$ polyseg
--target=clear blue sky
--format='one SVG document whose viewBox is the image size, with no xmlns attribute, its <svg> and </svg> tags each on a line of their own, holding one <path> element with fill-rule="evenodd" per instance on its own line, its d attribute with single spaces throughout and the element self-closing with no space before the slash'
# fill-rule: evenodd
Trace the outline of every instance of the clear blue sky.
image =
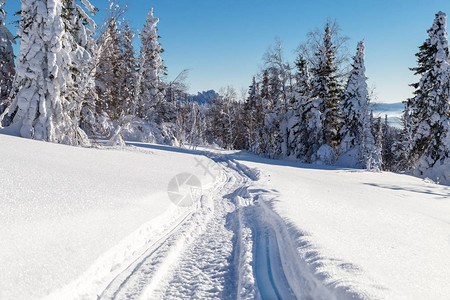
<svg viewBox="0 0 450 300">
<path fill-rule="evenodd" d="M 366 67 L 370 86 L 374 87 L 380 102 L 399 102 L 410 96 L 412 91 L 408 84 L 417 80 L 407 68 L 415 66 L 415 55 L 418 46 L 426 39 L 426 30 L 431 26 L 436 12 L 440 10 L 450 14 L 450 0 L 412 0 L 408 1 L 386 0 L 314 0 L 280 0 L 276 1 L 260 0 L 130 0 L 122 0 L 129 8 L 127 15 L 133 28 L 140 29 L 145 21 L 146 15 L 150 8 L 154 6 L 155 16 L 160 17 L 159 32 L 162 37 L 161 42 L 165 50 L 163 57 L 170 73 L 169 79 L 185 68 L 191 69 L 189 77 L 190 92 L 195 93 L 202 90 L 215 89 L 229 85 L 233 86 L 238 90 L 249 85 L 252 77 L 262 66 L 261 59 L 264 53 L 278 35 L 283 43 L 286 57 L 292 61 L 295 57 L 294 51 L 305 38 L 307 32 L 324 24 L 328 18 L 335 19 L 339 22 L 344 34 L 350 37 L 349 48 L 353 54 L 357 41 L 364 39 L 366 44 Z M 20 8 L 20 0 L 8 0 L 5 8 L 9 14 L 8 21 L 14 20 L 13 13 Z M 90 0 L 103 12 L 107 5 L 107 0 Z M 101 12 L 96 18 L 99 24 L 103 16 Z M 10 24 L 11 30 L 16 31 Z"/>
</svg>

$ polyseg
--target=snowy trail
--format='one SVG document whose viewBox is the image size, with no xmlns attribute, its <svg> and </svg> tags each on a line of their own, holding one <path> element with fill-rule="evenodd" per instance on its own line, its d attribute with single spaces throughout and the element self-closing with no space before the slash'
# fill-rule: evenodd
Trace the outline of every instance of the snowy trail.
<svg viewBox="0 0 450 300">
<path fill-rule="evenodd" d="M 259 179 L 259 173 L 235 161 L 229 157 L 211 153 L 207 155 L 221 167 L 222 173 L 215 187 L 206 193 L 196 207 L 183 216 L 139 257 L 109 283 L 97 299 L 261 299 L 296 299 L 313 298 L 334 299 L 333 295 L 326 292 L 301 263 L 282 219 L 263 203 L 259 196 L 270 191 L 251 189 L 252 183 Z"/>
</svg>

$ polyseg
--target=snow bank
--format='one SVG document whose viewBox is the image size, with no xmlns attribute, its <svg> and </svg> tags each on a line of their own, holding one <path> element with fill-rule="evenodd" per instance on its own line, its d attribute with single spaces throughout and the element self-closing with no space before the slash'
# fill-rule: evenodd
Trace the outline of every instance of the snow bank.
<svg viewBox="0 0 450 300">
<path fill-rule="evenodd" d="M 0 134 L 0 267 L 0 299 L 20 299 L 39 298 L 50 294 L 70 284 L 80 293 L 89 288 L 82 279 L 88 277 L 102 280 L 138 254 L 141 248 L 178 217 L 187 211 L 173 206 L 167 195 L 167 184 L 178 173 L 189 172 L 198 177 L 205 188 L 214 182 L 214 177 L 204 171 L 199 162 L 206 166 L 212 162 L 206 158 L 180 149 L 163 146 L 134 144 L 142 148 L 132 148 L 128 151 L 92 149 L 73 147 L 30 140 Z"/>
<path fill-rule="evenodd" d="M 359 298 L 366 299 L 448 299 L 450 291 L 450 188 L 410 176 L 390 173 L 376 173 L 357 170 L 328 167 L 265 159 L 244 153 L 234 155 L 240 163 L 261 170 L 261 180 L 255 183 L 255 189 L 262 189 L 273 192 L 264 197 L 273 208 L 288 224 L 292 235 L 296 240 L 299 254 L 318 278 L 337 290 L 345 290 Z"/>
</svg>

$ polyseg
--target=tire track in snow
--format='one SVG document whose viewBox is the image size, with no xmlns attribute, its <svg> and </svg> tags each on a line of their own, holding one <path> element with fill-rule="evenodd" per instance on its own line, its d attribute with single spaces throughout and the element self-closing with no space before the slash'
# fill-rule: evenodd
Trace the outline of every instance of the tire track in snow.
<svg viewBox="0 0 450 300">
<path fill-rule="evenodd" d="M 145 289 L 151 286 L 158 286 L 163 282 L 172 266 L 175 265 L 183 254 L 186 247 L 196 239 L 206 228 L 207 221 L 212 217 L 214 207 L 209 196 L 215 191 L 211 191 L 205 196 L 203 196 L 197 207 L 192 214 L 188 216 L 173 228 L 157 242 L 150 246 L 143 255 L 115 278 L 101 294 L 97 299 L 135 299 L 141 296 Z M 217 189 L 221 189 L 225 183 L 219 181 Z"/>
<path fill-rule="evenodd" d="M 202 198 L 201 204 L 187 219 L 182 221 L 157 243 L 150 247 L 144 255 L 116 278 L 98 299 L 285 299 L 330 299 L 334 298 L 314 277 L 299 257 L 295 244 L 291 239 L 284 221 L 260 199 L 262 194 L 271 192 L 263 190 L 251 190 L 252 183 L 258 179 L 259 173 L 225 156 L 206 154 L 222 167 L 225 177 L 215 189 L 210 191 L 207 197 Z"/>
<path fill-rule="evenodd" d="M 221 164 L 226 172 L 227 178 L 227 183 L 218 192 L 213 198 L 214 202 L 214 216 L 209 222 L 207 226 L 208 229 L 201 235 L 197 239 L 186 251 L 182 259 L 171 275 L 171 280 L 164 286 L 159 289 L 149 290 L 144 295 L 143 299 L 236 299 L 236 293 L 233 258 L 234 254 L 233 238 L 235 233 L 230 223 L 231 219 L 229 217 L 235 210 L 234 199 L 239 193 L 244 182 L 242 177 L 230 172 Z"/>
</svg>

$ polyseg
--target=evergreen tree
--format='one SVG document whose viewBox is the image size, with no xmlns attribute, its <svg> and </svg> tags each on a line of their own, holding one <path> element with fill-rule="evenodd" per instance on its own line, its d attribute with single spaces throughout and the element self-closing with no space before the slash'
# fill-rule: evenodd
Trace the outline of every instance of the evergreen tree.
<svg viewBox="0 0 450 300">
<path fill-rule="evenodd" d="M 353 60 L 352 68 L 348 80 L 342 103 L 343 126 L 341 129 L 342 140 L 339 149 L 339 153 L 343 154 L 355 147 L 359 147 L 361 143 L 361 133 L 364 125 L 363 122 L 366 118 L 364 114 L 368 111 L 369 99 L 367 84 L 367 77 L 365 76 L 364 53 L 365 46 L 362 41 L 357 44 L 357 52 Z"/>
<path fill-rule="evenodd" d="M 412 145 L 411 156 L 415 174 L 423 176 L 433 176 L 431 170 L 436 169 L 448 168 L 450 161 L 450 147 L 449 143 L 450 135 L 450 106 L 449 102 L 450 96 L 449 48 L 446 29 L 446 14 L 442 12 L 437 12 L 433 25 L 428 31 L 429 37 L 421 47 L 419 52 L 416 56 L 418 57 L 418 66 L 412 69 L 417 75 L 421 75 L 421 80 L 412 86 L 416 89 L 414 97 L 408 100 L 407 105 L 411 113 L 412 139 Z"/>
<path fill-rule="evenodd" d="M 350 72 L 341 106 L 343 125 L 340 132 L 342 139 L 339 148 L 339 155 L 346 156 L 348 161 L 353 154 L 353 162 L 347 162 L 355 166 L 361 162 L 364 167 L 381 170 L 381 165 L 377 165 L 381 161 L 374 152 L 375 150 L 375 141 L 370 129 L 371 127 L 371 119 L 368 114 L 370 101 L 367 84 L 367 78 L 365 75 L 365 66 L 364 62 L 365 56 L 365 46 L 362 41 L 357 44 L 357 52 L 353 59 L 352 69 Z"/>
<path fill-rule="evenodd" d="M 375 123 L 371 114 L 370 121 L 365 123 L 367 124 L 373 124 L 371 130 L 365 131 L 363 142 L 363 146 L 364 150 L 363 155 L 363 161 L 367 170 L 379 172 L 382 170 L 382 142 L 383 144 L 382 135 L 382 124 L 380 116 Z M 370 126 L 366 125 L 367 130 Z"/>
<path fill-rule="evenodd" d="M 142 45 L 140 51 L 140 55 L 138 59 L 138 71 L 136 85 L 136 94 L 138 106 L 138 114 L 142 117 L 153 122 L 159 123 L 165 118 L 161 115 L 165 110 L 164 104 L 165 96 L 165 85 L 161 79 L 161 75 L 165 75 L 166 69 L 160 54 L 164 52 L 158 41 L 159 37 L 157 33 L 157 25 L 159 18 L 154 17 L 152 8 L 147 16 L 147 20 L 140 34 Z"/>
<path fill-rule="evenodd" d="M 318 48 L 316 54 L 315 53 L 317 62 L 312 71 L 313 78 L 311 84 L 312 91 L 311 98 L 315 98 L 319 100 L 319 104 L 318 108 L 321 113 L 321 117 L 323 136 L 318 139 L 321 144 L 327 144 L 335 150 L 339 144 L 339 132 L 341 120 L 340 119 L 338 110 L 341 90 L 337 78 L 337 69 L 335 63 L 335 56 L 336 50 L 332 40 L 333 39 L 330 24 L 327 22 L 323 43 Z"/>
<path fill-rule="evenodd" d="M 280 69 L 272 67 L 267 70 L 266 77 L 268 86 L 263 86 L 267 93 L 263 99 L 265 119 L 264 123 L 263 138 L 265 142 L 265 150 L 262 152 L 270 157 L 276 157 L 282 153 L 282 145 L 283 137 L 281 129 L 281 123 L 284 116 L 285 109 L 283 98 L 283 85 L 280 79 Z"/>
<path fill-rule="evenodd" d="M 90 54 L 85 47 L 88 43 L 90 31 L 95 26 L 81 7 L 71 1 L 51 0 L 22 0 L 21 17 L 18 33 L 21 40 L 21 49 L 18 59 L 17 75 L 13 85 L 14 100 L 8 110 L 8 115 L 12 120 L 12 125 L 17 128 L 21 136 L 34 139 L 74 145 L 89 144 L 87 136 L 79 127 L 80 114 L 84 99 L 78 93 L 85 93 L 79 89 L 88 89 L 89 74 L 83 74 L 84 60 L 90 61 Z M 94 8 L 88 1 L 84 0 L 83 4 L 90 12 L 94 13 Z"/>
<path fill-rule="evenodd" d="M 297 72 L 295 77 L 296 81 L 294 89 L 296 104 L 298 99 L 304 99 L 310 96 L 311 90 L 311 84 L 309 68 L 306 59 L 300 54 L 296 60 L 295 64 Z M 299 102 L 304 102 L 303 100 Z"/>
<path fill-rule="evenodd" d="M 260 145 L 262 142 L 261 128 L 264 126 L 264 119 L 265 119 L 262 100 L 260 93 L 259 85 L 256 81 L 255 77 L 253 77 L 252 85 L 249 88 L 248 96 L 244 106 L 244 119 L 247 121 L 245 125 L 247 133 L 247 148 L 255 153 L 259 153 L 260 149 Z"/>
<path fill-rule="evenodd" d="M 135 52 L 132 44 L 134 37 L 134 33 L 129 26 L 128 22 L 125 22 L 120 32 L 119 37 L 120 60 L 121 62 L 120 67 L 119 90 L 119 96 L 121 100 L 120 111 L 121 109 L 120 115 L 132 115 L 133 113 L 134 102 L 135 98 L 134 97 L 136 74 L 136 65 Z"/>
<path fill-rule="evenodd" d="M 395 154 L 393 150 L 395 142 L 397 139 L 397 129 L 389 125 L 388 118 L 385 114 L 385 120 L 383 126 L 383 142 L 382 149 L 383 166 L 383 170 L 393 171 L 395 167 Z"/>
<path fill-rule="evenodd" d="M 398 139 L 393 144 L 392 150 L 395 156 L 395 161 L 393 169 L 395 171 L 400 171 L 409 170 L 412 165 L 411 157 L 412 147 L 412 135 L 413 137 L 411 122 L 411 115 L 409 111 L 409 107 L 406 103 L 405 108 L 401 119 L 403 127 Z"/>
<path fill-rule="evenodd" d="M 62 0 L 62 12 L 61 16 L 63 20 L 65 31 L 68 35 L 71 46 L 70 50 L 72 63 L 68 69 L 70 76 L 73 80 L 73 84 L 67 85 L 73 98 L 76 102 L 74 113 L 81 128 L 89 134 L 93 133 L 95 129 L 103 127 L 95 112 L 95 106 L 97 102 L 97 95 L 95 91 L 95 76 L 98 59 L 98 49 L 94 37 L 96 26 L 97 26 L 92 17 L 98 10 L 87 0 Z"/>
<path fill-rule="evenodd" d="M 7 105 L 9 94 L 11 90 L 14 77 L 15 73 L 14 54 L 12 46 L 12 43 L 14 43 L 14 37 L 11 32 L 7 29 L 5 25 L 6 13 L 2 7 L 5 3 L 5 0 L 0 0 L 0 113 L 1 115 Z"/>
<path fill-rule="evenodd" d="M 121 88 L 120 84 L 123 78 L 122 69 L 123 63 L 122 59 L 120 33 L 118 26 L 123 10 L 117 5 L 110 0 L 109 15 L 105 21 L 103 27 L 103 31 L 98 40 L 99 51 L 98 55 L 99 59 L 96 71 L 96 86 L 98 97 L 96 108 L 98 114 L 104 112 L 113 120 L 117 120 L 121 115 L 122 110 Z"/>
<path fill-rule="evenodd" d="M 323 131 L 322 112 L 320 111 L 322 100 L 317 98 L 313 99 L 309 99 L 306 103 L 302 105 L 300 110 L 301 116 L 299 119 L 301 123 L 298 134 L 298 142 L 296 150 L 296 156 L 303 162 L 312 163 L 318 160 L 317 152 L 322 145 L 324 145 Z"/>
<path fill-rule="evenodd" d="M 303 141 L 307 138 L 304 133 L 307 131 L 303 113 L 306 105 L 309 100 L 309 96 L 311 92 L 309 68 L 307 62 L 300 54 L 295 63 L 297 71 L 295 76 L 296 80 L 294 87 L 294 103 L 292 107 L 292 111 L 288 119 L 287 125 L 289 131 L 288 154 L 297 158 L 301 158 L 303 150 L 306 145 Z"/>
</svg>

